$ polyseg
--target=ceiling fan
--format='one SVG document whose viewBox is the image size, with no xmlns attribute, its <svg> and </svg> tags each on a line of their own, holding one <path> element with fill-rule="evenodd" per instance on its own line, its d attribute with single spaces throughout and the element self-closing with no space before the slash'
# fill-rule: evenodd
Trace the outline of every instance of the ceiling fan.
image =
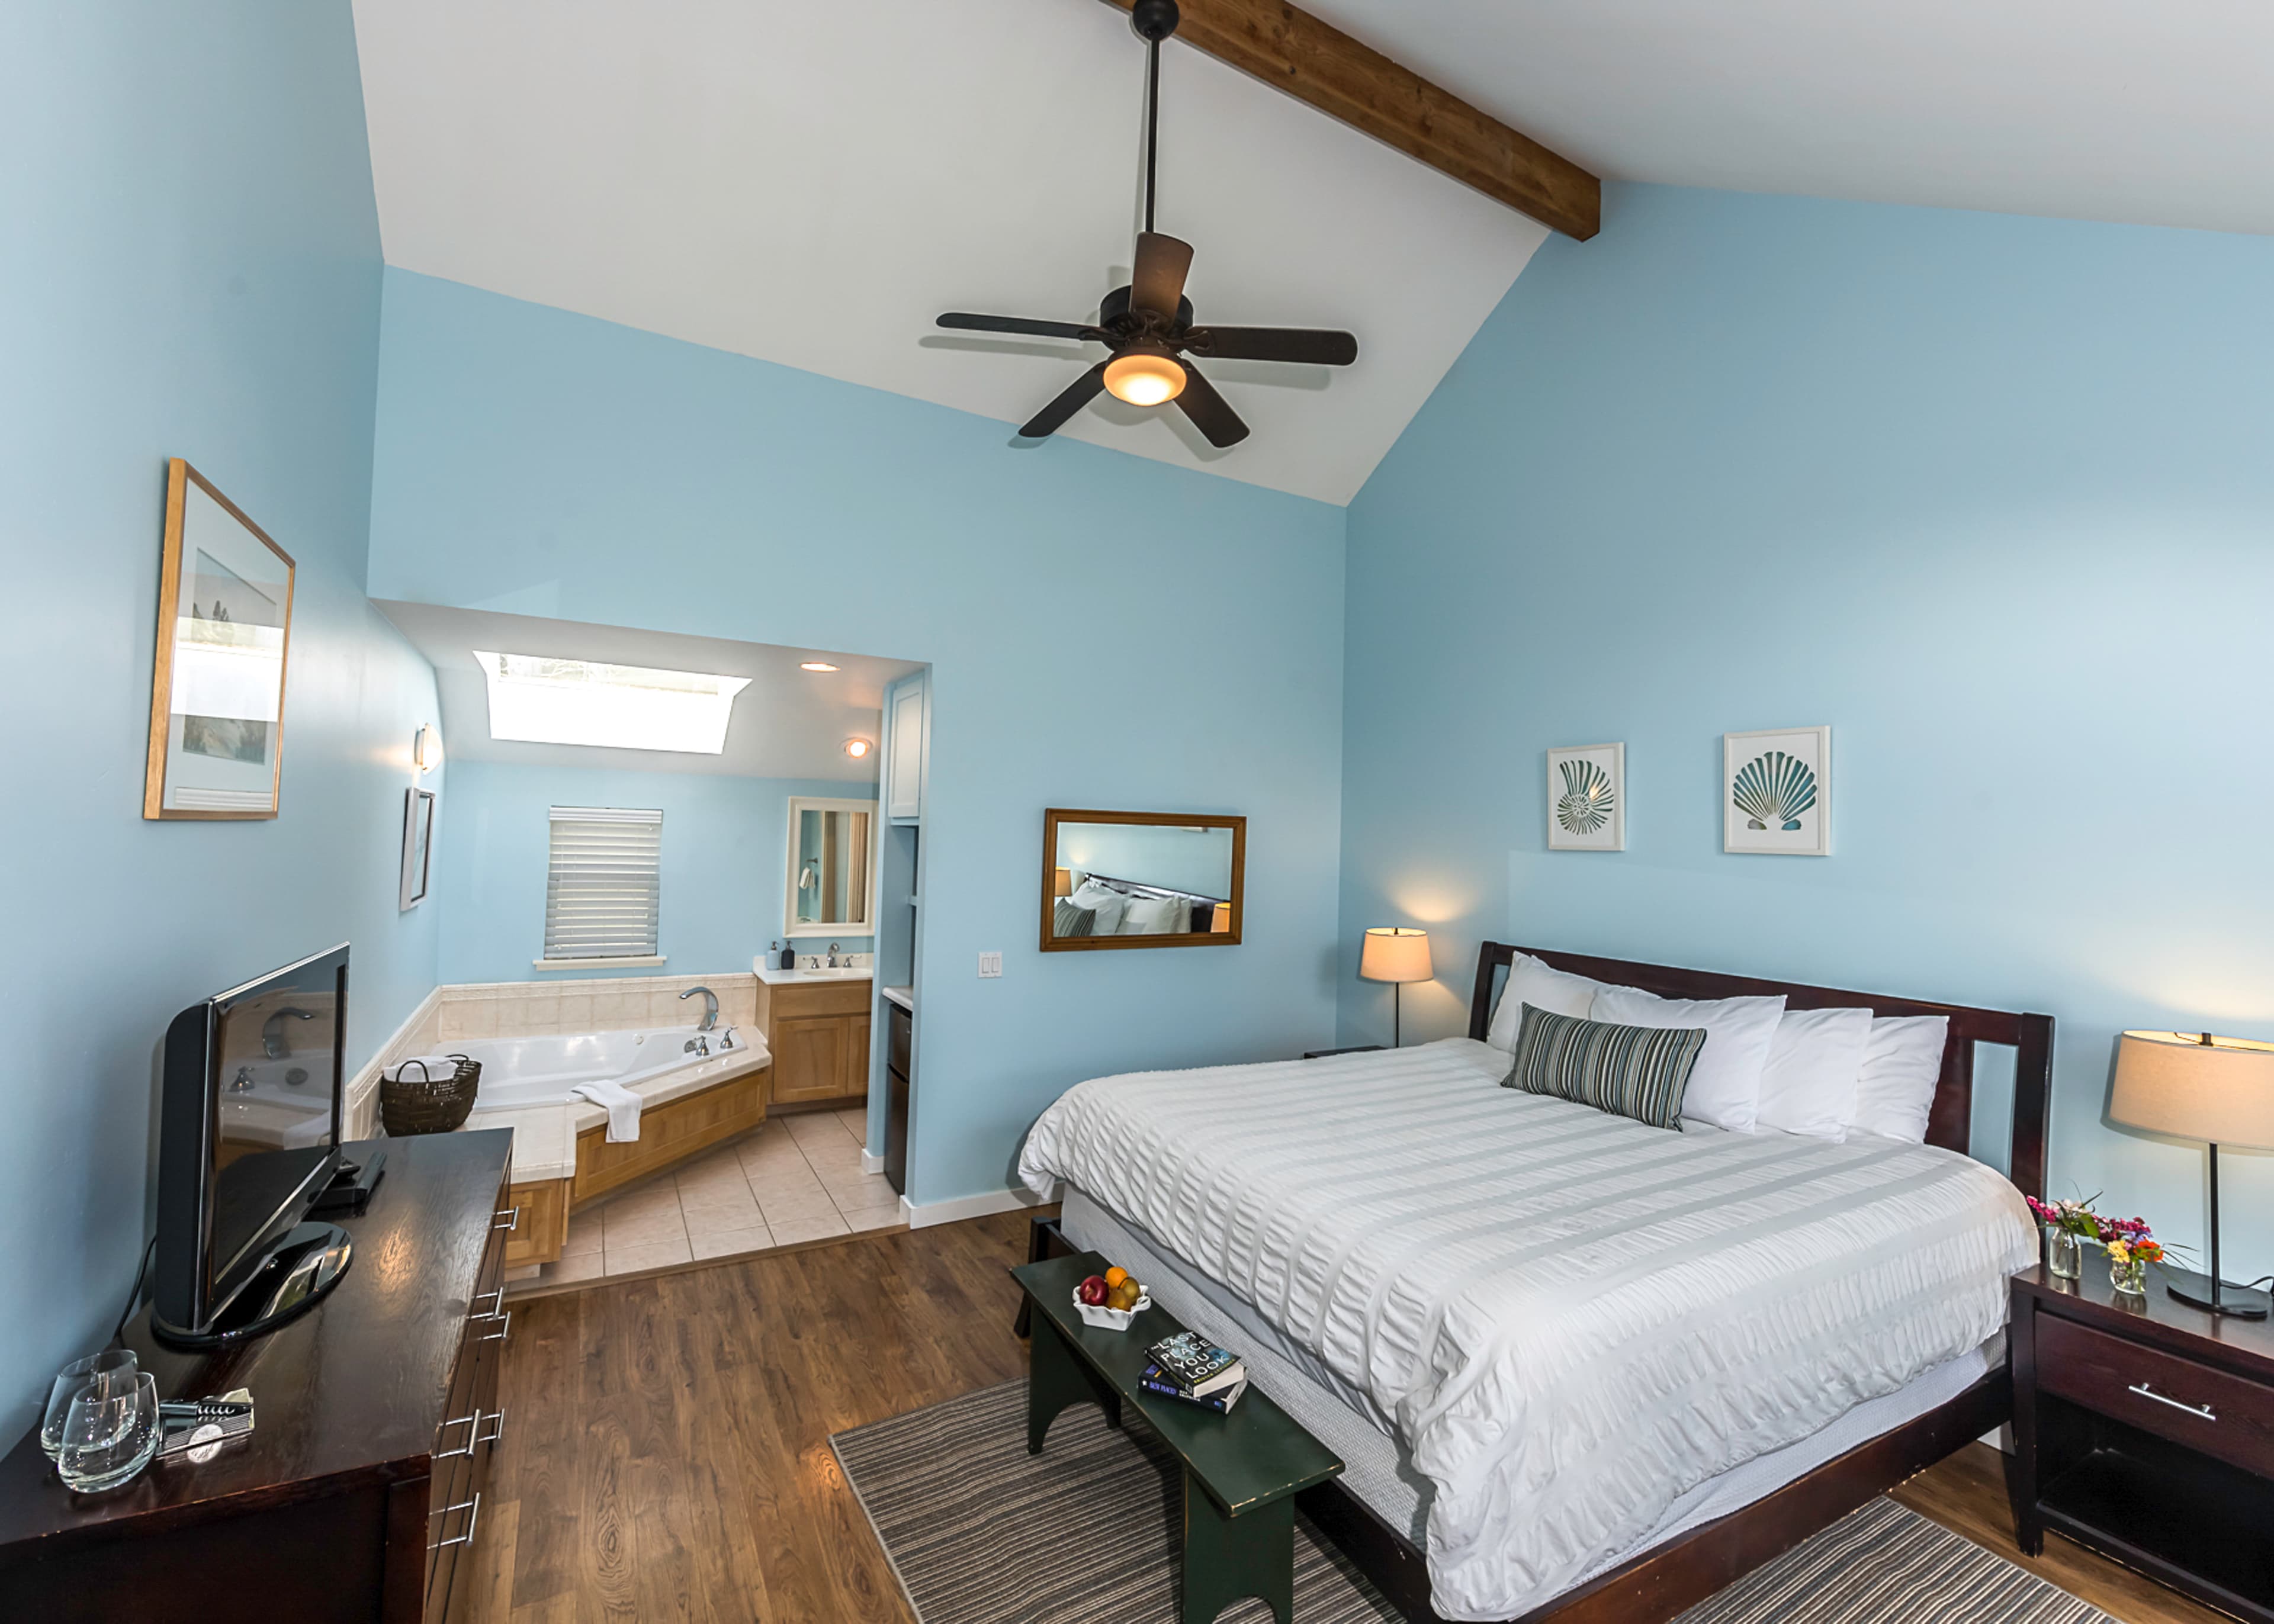
<svg viewBox="0 0 2274 1624">
<path fill-rule="evenodd" d="M 1223 449 L 1246 439 L 1250 428 L 1186 356 L 1347 366 L 1357 358 L 1357 340 L 1348 332 L 1277 327 L 1193 326 L 1193 306 L 1182 294 L 1193 252 L 1191 244 L 1154 230 L 1160 45 L 1176 28 L 1180 16 L 1174 0 L 1137 0 L 1132 10 L 1133 28 L 1148 44 L 1144 226 L 1136 241 L 1131 283 L 1106 295 L 1095 325 L 952 312 L 937 318 L 940 327 L 1102 342 L 1112 351 L 1023 425 L 1020 433 L 1035 439 L 1052 434 L 1102 391 L 1141 408 L 1175 402 L 1211 444 Z"/>
</svg>

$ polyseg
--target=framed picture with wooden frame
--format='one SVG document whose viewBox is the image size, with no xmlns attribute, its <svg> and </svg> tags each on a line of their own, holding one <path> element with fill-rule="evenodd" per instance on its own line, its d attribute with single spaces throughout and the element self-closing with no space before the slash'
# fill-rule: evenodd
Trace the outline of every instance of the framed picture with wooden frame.
<svg viewBox="0 0 2274 1624">
<path fill-rule="evenodd" d="M 1044 952 L 1239 944 L 1243 935 L 1246 818 L 1239 816 L 1054 809 L 1046 810 L 1041 878 L 1040 946 Z"/>
<path fill-rule="evenodd" d="M 293 560 L 243 512 L 183 459 L 174 458 L 169 467 L 144 810 L 145 819 L 222 821 L 275 818 L 280 801 L 282 730 L 295 569 Z"/>
</svg>

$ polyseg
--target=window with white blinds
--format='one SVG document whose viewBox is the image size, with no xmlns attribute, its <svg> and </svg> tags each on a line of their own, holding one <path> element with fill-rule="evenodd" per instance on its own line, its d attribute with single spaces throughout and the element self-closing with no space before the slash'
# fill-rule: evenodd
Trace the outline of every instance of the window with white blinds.
<svg viewBox="0 0 2274 1624">
<path fill-rule="evenodd" d="M 544 944 L 546 959 L 651 957 L 659 951 L 660 810 L 554 807 L 550 811 L 550 850 Z"/>
</svg>

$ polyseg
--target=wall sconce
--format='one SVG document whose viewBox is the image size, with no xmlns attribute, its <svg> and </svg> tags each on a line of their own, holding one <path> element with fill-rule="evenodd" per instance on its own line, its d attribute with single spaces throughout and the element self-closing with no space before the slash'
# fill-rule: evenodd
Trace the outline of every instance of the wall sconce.
<svg viewBox="0 0 2274 1624">
<path fill-rule="evenodd" d="M 430 772 L 440 764 L 442 757 L 442 744 L 438 731 L 432 726 L 421 725 L 414 739 L 413 760 L 416 770 L 421 773 Z"/>
</svg>

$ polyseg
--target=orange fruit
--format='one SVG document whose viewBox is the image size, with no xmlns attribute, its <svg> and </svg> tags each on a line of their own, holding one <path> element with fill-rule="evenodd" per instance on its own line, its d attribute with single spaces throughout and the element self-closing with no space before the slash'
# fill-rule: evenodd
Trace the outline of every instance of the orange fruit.
<svg viewBox="0 0 2274 1624">
<path fill-rule="evenodd" d="M 1109 1288 L 1119 1286 L 1129 1278 L 1126 1270 L 1117 1266 L 1110 1268 L 1105 1272 L 1104 1280 Z"/>
</svg>

